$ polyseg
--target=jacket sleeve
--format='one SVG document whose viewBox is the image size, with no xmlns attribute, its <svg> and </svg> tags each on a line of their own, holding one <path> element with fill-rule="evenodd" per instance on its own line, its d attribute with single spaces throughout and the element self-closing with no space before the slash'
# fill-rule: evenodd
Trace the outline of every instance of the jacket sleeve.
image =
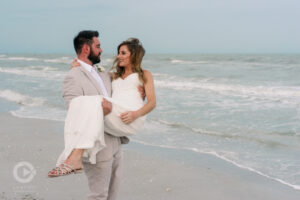
<svg viewBox="0 0 300 200">
<path fill-rule="evenodd" d="M 72 99 L 79 96 L 83 96 L 84 95 L 82 87 L 81 87 L 79 82 L 78 79 L 75 78 L 74 74 L 69 72 L 65 78 L 63 82 L 62 93 L 63 99 L 64 97 L 65 104 L 68 110 L 69 106 L 69 105 Z"/>
</svg>

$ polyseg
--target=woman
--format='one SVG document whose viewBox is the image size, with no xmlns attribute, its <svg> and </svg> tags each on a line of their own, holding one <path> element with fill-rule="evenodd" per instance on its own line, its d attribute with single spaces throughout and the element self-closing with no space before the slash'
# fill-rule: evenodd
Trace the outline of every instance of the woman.
<svg viewBox="0 0 300 200">
<path fill-rule="evenodd" d="M 71 103 L 68 112 L 65 124 L 65 149 L 58 159 L 57 167 L 52 170 L 48 173 L 48 177 L 55 177 L 77 172 L 79 171 L 74 169 L 81 169 L 81 161 L 82 157 L 87 157 L 92 164 L 95 163 L 96 153 L 106 146 L 103 138 L 104 131 L 115 136 L 129 136 L 134 134 L 142 126 L 145 119 L 145 115 L 155 108 L 156 101 L 153 78 L 150 72 L 142 69 L 141 65 L 145 50 L 137 38 L 131 38 L 121 43 L 118 47 L 118 54 L 113 65 L 116 71 L 111 73 L 112 79 L 112 98 L 107 99 L 112 102 L 112 112 L 104 118 L 101 107 L 94 109 L 94 107 L 86 114 L 86 108 L 97 105 L 101 106 L 100 102 L 104 98 L 101 96 L 82 96 L 74 98 Z M 147 103 L 144 103 L 137 89 L 139 85 L 143 85 L 146 93 Z M 89 127 L 94 127 L 89 131 L 82 132 L 78 131 L 82 126 Z M 93 121 L 98 122 L 91 125 L 88 118 L 95 113 L 95 117 L 92 117 Z M 72 68 L 81 64 L 75 63 Z M 99 121 L 104 122 L 101 127 Z M 85 111 L 85 113 L 79 114 L 81 111 Z M 72 159 L 75 157 L 80 159 Z M 99 110 L 102 113 L 99 115 Z M 75 115 L 77 118 L 73 119 Z"/>
</svg>

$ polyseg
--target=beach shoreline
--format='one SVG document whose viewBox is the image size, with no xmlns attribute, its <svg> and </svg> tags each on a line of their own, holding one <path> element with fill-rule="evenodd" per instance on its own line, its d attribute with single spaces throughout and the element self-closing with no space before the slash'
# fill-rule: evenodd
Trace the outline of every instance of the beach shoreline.
<svg viewBox="0 0 300 200">
<path fill-rule="evenodd" d="M 127 145 L 123 145 L 124 155 L 124 175 L 118 199 L 125 200 L 150 199 L 148 200 L 169 199 L 175 200 L 184 199 L 210 199 L 214 200 L 221 199 L 262 199 L 266 200 L 281 199 L 298 200 L 300 195 L 299 191 L 250 171 L 236 166 L 212 155 L 177 149 L 170 149 L 143 144 L 132 141 Z M 58 156 L 63 149 L 63 122 L 34 119 L 19 118 L 5 112 L 0 112 L 1 129 L 0 152 L 0 199 L 50 199 L 72 199 L 77 200 L 86 198 L 88 191 L 87 181 L 84 174 L 73 175 L 57 178 L 47 178 L 47 172 L 54 167 Z M 34 167 L 36 174 L 28 183 L 20 183 L 13 173 L 14 168 L 20 161 L 26 161 Z M 29 175 L 22 177 L 27 179 Z"/>
</svg>

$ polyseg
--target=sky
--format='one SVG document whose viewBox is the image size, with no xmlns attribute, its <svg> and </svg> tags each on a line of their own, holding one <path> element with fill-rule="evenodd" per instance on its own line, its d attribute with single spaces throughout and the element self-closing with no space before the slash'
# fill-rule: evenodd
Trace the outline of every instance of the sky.
<svg viewBox="0 0 300 200">
<path fill-rule="evenodd" d="M 118 44 L 130 37 L 136 37 L 140 39 L 148 53 L 262 53 L 300 53 L 300 27 L 299 23 L 300 15 L 300 0 L 294 0 L 170 0 L 36 0 L 9 0 L 0 2 L 0 53 L 74 53 L 72 41 L 75 35 L 82 30 L 98 30 L 100 35 L 99 39 L 104 53 L 116 53 L 116 48 Z"/>
</svg>

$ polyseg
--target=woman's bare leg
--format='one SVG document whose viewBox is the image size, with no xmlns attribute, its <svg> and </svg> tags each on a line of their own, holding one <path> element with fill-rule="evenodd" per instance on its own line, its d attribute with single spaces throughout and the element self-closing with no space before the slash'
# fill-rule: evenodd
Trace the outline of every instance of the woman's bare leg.
<svg viewBox="0 0 300 200">
<path fill-rule="evenodd" d="M 82 168 L 82 157 L 84 150 L 85 149 L 74 149 L 69 156 L 65 162 L 67 164 L 71 166 L 75 169 L 79 169 Z"/>
<path fill-rule="evenodd" d="M 56 177 L 65 174 L 69 174 L 66 172 L 70 171 L 82 169 L 82 157 L 84 150 L 85 149 L 74 149 L 69 156 L 65 162 L 58 167 L 55 168 L 50 171 L 49 170 L 48 177 Z M 66 165 L 63 164 L 67 164 L 67 168 Z"/>
</svg>

